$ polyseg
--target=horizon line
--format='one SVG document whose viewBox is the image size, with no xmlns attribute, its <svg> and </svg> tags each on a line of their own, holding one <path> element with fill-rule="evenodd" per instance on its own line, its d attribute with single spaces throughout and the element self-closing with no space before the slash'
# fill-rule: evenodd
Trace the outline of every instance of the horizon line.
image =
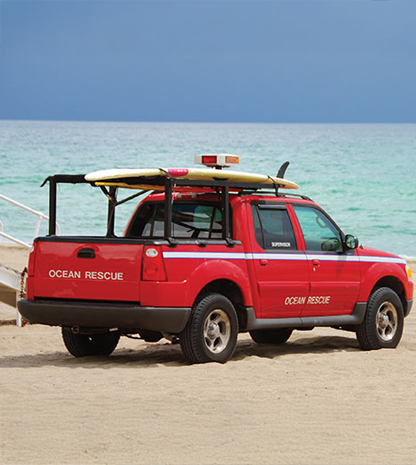
<svg viewBox="0 0 416 465">
<path fill-rule="evenodd" d="M 229 121 L 177 120 L 132 120 L 128 119 L 124 120 L 98 119 L 56 119 L 28 118 L 15 119 L 15 118 L 0 118 L 0 122 L 50 122 L 73 123 L 126 123 L 163 124 L 270 124 L 293 125 L 318 125 L 322 124 L 329 125 L 331 124 L 338 125 L 412 125 L 416 124 L 416 121 L 413 122 L 409 121 L 397 122 L 383 121 L 382 122 L 372 121 L 291 121 Z"/>
</svg>

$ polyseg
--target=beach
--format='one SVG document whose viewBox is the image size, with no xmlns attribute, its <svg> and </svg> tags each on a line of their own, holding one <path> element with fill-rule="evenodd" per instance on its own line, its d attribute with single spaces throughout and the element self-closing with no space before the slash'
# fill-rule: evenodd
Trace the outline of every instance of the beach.
<svg viewBox="0 0 416 465">
<path fill-rule="evenodd" d="M 322 328 L 307 332 L 296 331 L 284 346 L 258 346 L 245 334 L 241 334 L 234 357 L 225 364 L 188 365 L 179 347 L 163 340 L 155 344 L 123 338 L 112 356 L 77 359 L 68 354 L 62 342 L 59 328 L 35 325 L 20 328 L 12 324 L 15 310 L 0 303 L 0 460 L 1 464 L 249 464 L 380 464 L 409 465 L 415 462 L 416 396 L 415 360 L 416 352 L 416 314 L 414 310 L 406 320 L 403 338 L 396 350 L 360 351 L 354 333 Z M 0 262 L 21 271 L 27 263 L 27 250 L 3 243 L 0 247 Z M 408 260 L 415 278 L 416 260 Z"/>
</svg>

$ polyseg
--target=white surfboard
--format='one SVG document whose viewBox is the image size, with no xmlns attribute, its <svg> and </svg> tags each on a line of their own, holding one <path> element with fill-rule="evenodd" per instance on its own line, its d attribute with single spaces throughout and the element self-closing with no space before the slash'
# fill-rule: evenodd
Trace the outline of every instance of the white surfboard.
<svg viewBox="0 0 416 465">
<path fill-rule="evenodd" d="M 262 174 L 206 168 L 152 168 L 150 169 L 115 169 L 99 171 L 87 174 L 85 178 L 88 182 L 92 182 L 98 185 L 149 190 L 163 190 L 164 186 L 152 185 L 152 180 L 168 176 L 179 179 L 200 180 L 227 180 L 236 182 L 253 183 L 259 183 L 269 187 L 277 184 L 281 187 L 287 189 L 299 189 L 297 184 L 288 180 Z"/>
</svg>

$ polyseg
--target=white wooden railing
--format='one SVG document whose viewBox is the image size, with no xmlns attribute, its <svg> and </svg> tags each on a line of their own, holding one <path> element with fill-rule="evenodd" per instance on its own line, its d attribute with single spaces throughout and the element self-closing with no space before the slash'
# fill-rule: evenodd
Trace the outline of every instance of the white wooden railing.
<svg viewBox="0 0 416 465">
<path fill-rule="evenodd" d="M 35 210 L 25 205 L 11 199 L 1 194 L 0 195 L 0 200 L 2 200 L 20 208 L 21 209 L 34 215 L 38 218 L 34 230 L 33 239 L 38 236 L 42 220 L 49 221 L 49 217 L 43 213 Z M 8 240 L 16 243 L 22 246 L 31 249 L 31 244 L 20 240 L 4 232 L 4 228 L 3 224 L 0 219 L 0 242 L 3 237 Z M 59 236 L 60 230 L 59 225 L 60 224 L 56 223 L 56 231 Z"/>
<path fill-rule="evenodd" d="M 26 269 L 21 272 L 19 272 L 0 263 L 0 300 L 15 307 L 18 299 L 22 297 L 24 291 L 25 285 Z M 25 211 L 37 217 L 37 219 L 32 240 L 39 235 L 42 220 L 49 221 L 49 217 L 42 213 L 0 194 L 0 199 Z M 4 238 L 9 241 L 16 243 L 28 249 L 30 249 L 32 245 L 4 232 L 4 225 L 0 219 L 0 243 L 3 237 Z M 16 310 L 16 323 L 19 327 L 23 325 L 21 314 Z M 58 223 L 56 223 L 56 232 L 59 236 L 60 230 Z"/>
</svg>

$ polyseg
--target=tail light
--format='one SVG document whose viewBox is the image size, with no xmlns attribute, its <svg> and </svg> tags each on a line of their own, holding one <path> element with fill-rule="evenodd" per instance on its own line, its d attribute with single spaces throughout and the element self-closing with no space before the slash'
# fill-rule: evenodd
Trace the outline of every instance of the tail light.
<svg viewBox="0 0 416 465">
<path fill-rule="evenodd" d="M 29 277 L 33 277 L 34 276 L 35 268 L 35 259 L 36 249 L 35 245 L 32 245 L 32 246 L 29 257 L 28 264 L 28 275 Z"/>
<path fill-rule="evenodd" d="M 160 246 L 150 246 L 144 248 L 144 252 L 142 264 L 142 281 L 165 281 L 167 280 L 162 251 Z"/>
<path fill-rule="evenodd" d="M 35 266 L 36 244 L 34 244 L 31 249 L 28 262 L 28 273 L 26 281 L 26 298 L 33 301 L 34 299 L 34 286 Z"/>
</svg>

